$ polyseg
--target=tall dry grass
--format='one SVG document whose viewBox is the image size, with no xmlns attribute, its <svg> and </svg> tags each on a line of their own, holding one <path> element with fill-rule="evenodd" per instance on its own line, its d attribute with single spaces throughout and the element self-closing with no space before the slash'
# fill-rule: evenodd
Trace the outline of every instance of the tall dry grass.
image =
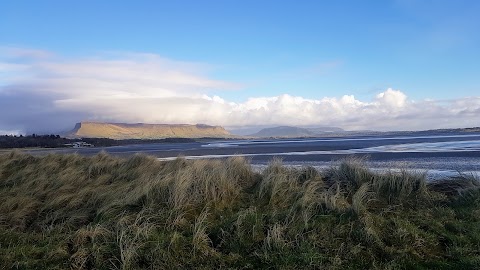
<svg viewBox="0 0 480 270">
<path fill-rule="evenodd" d="M 476 267 L 480 259 L 478 244 L 480 240 L 480 185 L 477 178 L 464 175 L 443 182 L 427 183 L 424 174 L 407 171 L 379 173 L 371 172 L 362 159 L 345 160 L 336 166 L 324 171 L 318 171 L 311 167 L 293 168 L 282 165 L 281 160 L 273 160 L 263 172 L 255 173 L 246 159 L 239 157 L 222 160 L 187 160 L 159 161 L 143 154 L 120 159 L 103 153 L 90 157 L 75 155 L 50 155 L 38 158 L 17 151 L 0 155 L 0 268 L 146 269 L 185 268 L 298 268 L 408 268 L 415 265 L 429 268 Z"/>
</svg>

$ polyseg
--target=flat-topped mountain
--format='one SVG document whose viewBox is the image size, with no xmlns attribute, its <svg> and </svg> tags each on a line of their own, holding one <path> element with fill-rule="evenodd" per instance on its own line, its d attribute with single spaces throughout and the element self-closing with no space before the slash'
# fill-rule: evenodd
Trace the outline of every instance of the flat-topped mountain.
<svg viewBox="0 0 480 270">
<path fill-rule="evenodd" d="M 199 124 L 195 125 L 181 124 L 145 124 L 141 123 L 137 124 L 113 123 L 86 122 L 76 123 L 75 127 L 66 137 L 77 138 L 100 138 L 123 139 L 150 139 L 173 138 L 201 138 L 205 137 L 222 138 L 232 137 L 232 135 L 221 126 L 212 126 Z"/>
</svg>

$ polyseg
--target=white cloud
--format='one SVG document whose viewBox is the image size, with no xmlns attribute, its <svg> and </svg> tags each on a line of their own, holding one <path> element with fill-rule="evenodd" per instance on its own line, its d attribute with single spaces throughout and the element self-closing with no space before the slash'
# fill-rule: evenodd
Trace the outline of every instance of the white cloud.
<svg viewBox="0 0 480 270">
<path fill-rule="evenodd" d="M 396 108 L 400 108 L 404 107 L 407 101 L 407 96 L 403 93 L 400 91 L 389 88 L 386 91 L 379 94 L 376 97 L 379 103 L 382 103 L 390 107 Z"/>
<path fill-rule="evenodd" d="M 72 128 L 75 122 L 86 120 L 125 122 L 168 123 L 200 123 L 229 126 L 258 125 L 329 125 L 352 129 L 369 129 L 398 130 L 472 126 L 480 126 L 480 97 L 461 98 L 449 101 L 436 101 L 431 99 L 422 101 L 411 101 L 403 92 L 389 88 L 369 101 L 360 101 L 352 95 L 311 99 L 286 94 L 270 97 L 252 97 L 243 102 L 233 102 L 216 95 L 209 94 L 213 90 L 217 91 L 238 88 L 238 84 L 210 78 L 206 73 L 210 68 L 206 65 L 169 60 L 150 54 L 115 53 L 88 59 L 65 59 L 48 52 L 33 50 L 12 50 L 15 52 L 0 54 L 0 66 L 7 76 L 0 77 L 0 130 L 47 131 Z"/>
<path fill-rule="evenodd" d="M 21 131 L 17 130 L 0 130 L 0 135 L 20 135 L 21 133 Z"/>
</svg>

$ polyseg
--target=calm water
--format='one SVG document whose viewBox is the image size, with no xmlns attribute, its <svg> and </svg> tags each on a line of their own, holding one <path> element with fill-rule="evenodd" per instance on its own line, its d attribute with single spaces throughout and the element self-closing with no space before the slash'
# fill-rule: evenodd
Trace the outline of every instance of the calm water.
<svg viewBox="0 0 480 270">
<path fill-rule="evenodd" d="M 136 153 L 144 153 L 156 156 L 162 160 L 174 159 L 178 156 L 183 156 L 188 159 L 211 158 L 224 158 L 232 156 L 247 156 L 258 169 L 264 166 L 274 157 L 281 157 L 286 165 L 295 166 L 311 165 L 320 168 L 331 166 L 339 160 L 351 156 L 359 156 L 367 158 L 369 166 L 375 169 L 380 170 L 387 168 L 401 168 L 406 167 L 416 170 L 428 170 L 431 175 L 448 175 L 455 174 L 459 171 L 478 173 L 480 169 L 480 134 L 449 134 L 447 135 L 411 136 L 382 136 L 308 139 L 250 140 L 209 141 L 190 143 L 164 143 L 122 146 L 102 148 L 36 150 L 28 151 L 31 153 L 41 155 L 53 152 L 62 153 L 70 153 L 75 152 L 86 155 L 93 155 L 103 150 L 111 154 L 124 156 Z"/>
</svg>

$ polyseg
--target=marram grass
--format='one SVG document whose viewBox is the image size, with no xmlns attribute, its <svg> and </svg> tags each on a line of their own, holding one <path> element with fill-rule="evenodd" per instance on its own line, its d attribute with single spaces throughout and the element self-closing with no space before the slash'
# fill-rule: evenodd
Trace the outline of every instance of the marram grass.
<svg viewBox="0 0 480 270">
<path fill-rule="evenodd" d="M 378 174 L 370 171 L 361 160 L 348 160 L 321 173 L 310 167 L 298 169 L 284 166 L 276 159 L 261 173 L 254 173 L 246 159 L 238 157 L 222 160 L 191 160 L 158 161 L 153 157 L 138 155 L 125 159 L 113 157 L 103 153 L 90 157 L 75 155 L 52 155 L 37 157 L 17 152 L 0 155 L 0 269 L 260 269 L 480 269 L 480 182 L 475 177 L 466 175 L 430 184 L 425 181 L 425 175 L 407 172 Z"/>
</svg>

